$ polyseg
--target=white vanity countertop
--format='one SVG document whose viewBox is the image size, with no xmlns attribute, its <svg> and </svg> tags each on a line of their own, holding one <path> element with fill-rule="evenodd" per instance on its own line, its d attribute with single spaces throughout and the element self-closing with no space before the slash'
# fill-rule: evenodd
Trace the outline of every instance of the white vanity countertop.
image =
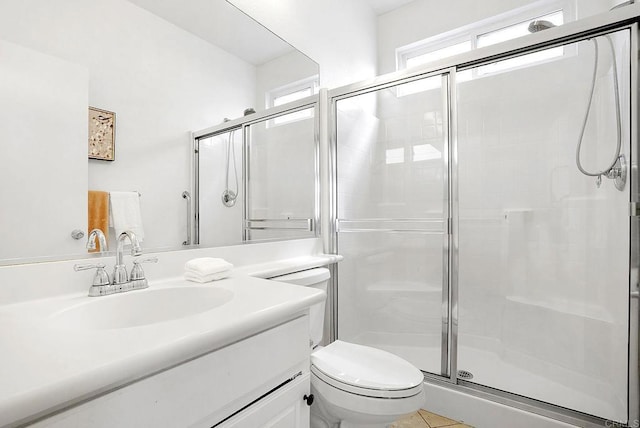
<svg viewBox="0 0 640 428">
<path fill-rule="evenodd" d="M 315 260 L 315 256 L 286 261 L 279 265 L 248 267 L 236 270 L 230 278 L 201 285 L 178 278 L 150 282 L 150 288 L 111 296 L 88 298 L 85 292 L 0 306 L 0 426 L 10 426 L 28 421 L 119 387 L 239 340 L 291 319 L 325 298 L 325 294 L 318 290 L 270 281 L 250 276 L 246 272 L 257 274 L 276 270 L 276 274 L 291 271 L 291 265 L 313 267 L 327 264 L 327 258 Z M 110 329 L 60 324 L 55 322 L 55 315 L 74 305 L 86 303 L 86 299 L 114 299 L 128 294 L 139 293 L 141 297 L 152 290 L 178 287 L 220 287 L 234 292 L 231 300 L 213 309 L 183 318 L 134 327 Z"/>
</svg>

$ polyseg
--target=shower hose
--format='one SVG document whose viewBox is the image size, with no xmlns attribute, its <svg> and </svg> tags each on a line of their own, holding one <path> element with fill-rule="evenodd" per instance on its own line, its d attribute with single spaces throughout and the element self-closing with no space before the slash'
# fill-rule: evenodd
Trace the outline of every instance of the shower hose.
<svg viewBox="0 0 640 428">
<path fill-rule="evenodd" d="M 612 161 L 608 167 L 600 171 L 595 172 L 587 171 L 582 165 L 580 158 L 582 144 L 586 127 L 590 113 L 592 109 L 596 80 L 597 71 L 599 62 L 599 50 L 597 37 L 590 40 L 594 43 L 595 55 L 588 106 L 583 121 L 578 143 L 576 150 L 576 164 L 581 173 L 585 175 L 598 177 L 598 184 L 602 175 L 607 175 L 615 166 L 620 156 L 621 148 L 621 120 L 619 96 L 617 70 L 615 50 L 611 38 L 607 34 L 605 37 L 608 43 L 612 56 L 613 80 L 615 99 L 617 143 L 616 150 Z"/>
</svg>

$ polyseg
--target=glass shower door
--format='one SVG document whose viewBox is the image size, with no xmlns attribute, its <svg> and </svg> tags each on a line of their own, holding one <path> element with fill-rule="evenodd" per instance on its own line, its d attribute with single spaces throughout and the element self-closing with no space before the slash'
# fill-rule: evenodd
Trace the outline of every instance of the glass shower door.
<svg viewBox="0 0 640 428">
<path fill-rule="evenodd" d="M 338 339 L 383 349 L 399 355 L 422 370 L 438 374 L 446 374 L 447 364 L 448 309 L 448 169 L 447 74 L 431 77 L 343 98 L 336 102 L 337 130 L 337 247 L 344 260 L 338 266 Z"/>
<path fill-rule="evenodd" d="M 198 185 L 195 196 L 198 200 L 198 228 L 197 239 L 199 244 L 205 247 L 236 245 L 242 242 L 242 201 L 244 197 L 244 190 L 242 186 L 243 167 L 242 160 L 242 129 L 238 127 L 233 130 L 225 131 L 199 138 L 197 142 L 197 166 L 195 179 Z M 230 204 L 224 204 L 223 195 L 230 191 L 236 195 L 236 199 Z"/>
<path fill-rule="evenodd" d="M 318 174 L 316 118 L 315 107 L 304 107 L 291 112 L 286 112 L 249 125 L 245 131 L 245 193 L 243 237 L 245 241 L 306 238 L 315 236 L 317 217 L 317 178 Z"/>
<path fill-rule="evenodd" d="M 458 368 L 473 375 L 471 382 L 608 419 L 626 422 L 627 406 L 629 302 L 629 182 L 620 190 L 607 178 L 598 179 L 581 173 L 576 164 L 576 152 L 585 171 L 604 170 L 616 156 L 617 121 L 620 117 L 621 154 L 630 160 L 630 72 L 629 31 L 623 31 L 556 48 L 555 60 L 533 63 L 524 56 L 471 69 L 474 79 L 457 84 L 458 131 L 459 247 L 459 299 Z M 588 108 L 593 87 L 593 104 Z"/>
</svg>

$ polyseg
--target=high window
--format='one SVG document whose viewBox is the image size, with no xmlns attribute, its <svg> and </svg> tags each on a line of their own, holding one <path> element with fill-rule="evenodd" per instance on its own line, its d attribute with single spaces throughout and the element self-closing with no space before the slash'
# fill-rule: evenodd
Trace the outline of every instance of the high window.
<svg viewBox="0 0 640 428">
<path fill-rule="evenodd" d="M 414 43 L 396 49 L 397 70 L 410 68 L 510 40 L 530 34 L 529 25 L 533 20 L 548 21 L 557 27 L 572 18 L 574 8 L 568 0 L 538 3 L 481 21 L 462 28 L 445 33 Z M 482 76 L 528 66 L 553 60 L 565 56 L 567 48 L 559 47 L 521 56 L 465 71 L 457 73 L 457 81 L 463 81 Z M 400 96 L 439 87 L 439 82 L 429 79 L 408 85 L 397 93 Z"/>
</svg>

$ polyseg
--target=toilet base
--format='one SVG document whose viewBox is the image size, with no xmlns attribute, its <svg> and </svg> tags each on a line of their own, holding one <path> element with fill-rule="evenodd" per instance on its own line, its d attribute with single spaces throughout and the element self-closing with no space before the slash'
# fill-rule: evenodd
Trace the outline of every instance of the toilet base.
<svg viewBox="0 0 640 428">
<path fill-rule="evenodd" d="M 311 393 L 317 398 L 311 407 L 311 428 L 385 428 L 398 419 L 419 409 L 424 401 L 424 391 L 413 397 L 409 397 L 396 402 L 394 412 L 388 407 L 385 412 L 379 412 L 396 400 L 362 397 L 354 397 L 350 394 L 333 388 L 312 374 Z M 337 403 L 349 403 L 349 397 L 364 403 L 368 402 L 369 411 L 354 408 L 354 406 L 345 407 Z M 327 395 L 331 395 L 333 399 L 328 399 Z"/>
</svg>

